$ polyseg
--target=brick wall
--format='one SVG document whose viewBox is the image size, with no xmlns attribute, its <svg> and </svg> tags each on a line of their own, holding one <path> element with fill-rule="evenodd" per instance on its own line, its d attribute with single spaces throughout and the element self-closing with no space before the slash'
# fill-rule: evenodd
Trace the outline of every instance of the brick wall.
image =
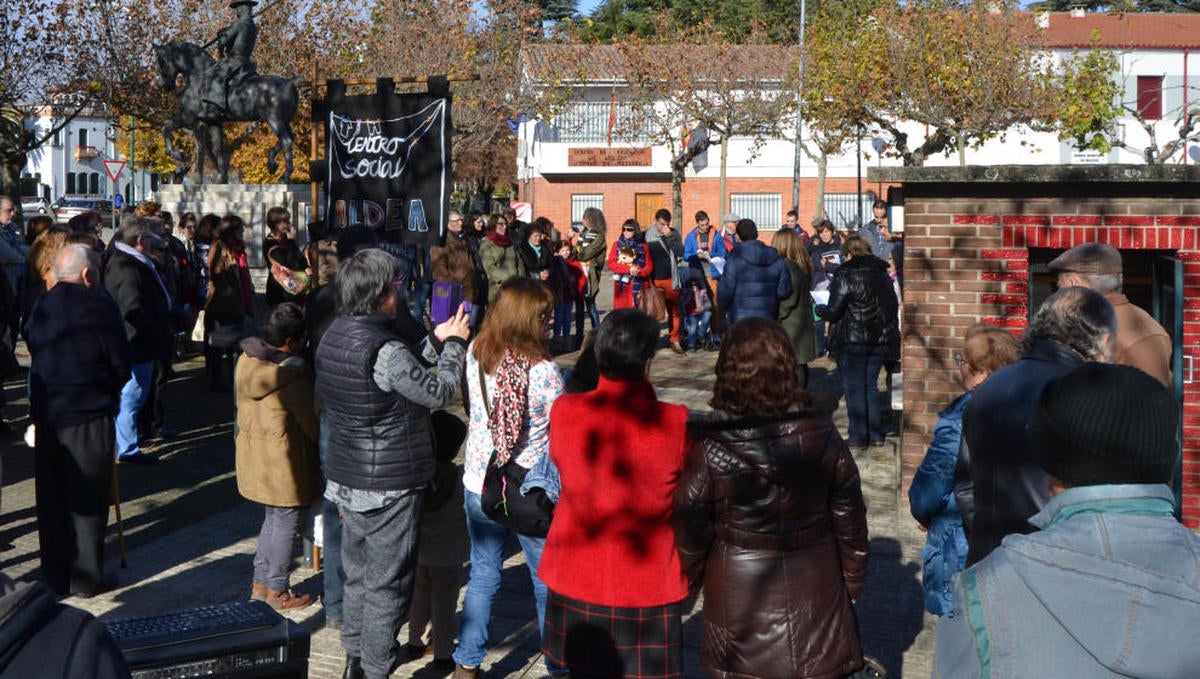
<svg viewBox="0 0 1200 679">
<path fill-rule="evenodd" d="M 938 411 L 961 392 L 953 357 L 970 325 L 980 320 L 1020 334 L 1029 318 L 1029 248 L 1065 249 L 1086 242 L 1104 242 L 1123 250 L 1138 249 L 1171 250 L 1184 262 L 1184 356 L 1200 353 L 1200 192 L 1194 183 L 1164 185 L 1062 182 L 954 183 L 917 181 L 904 185 L 906 227 L 903 367 L 906 386 L 901 456 L 903 478 L 901 503 L 907 503 L 907 488 L 930 440 Z M 1200 527 L 1200 385 L 1185 383 L 1182 409 L 1184 448 L 1183 491 L 1185 524 L 1194 529 Z"/>
<path fill-rule="evenodd" d="M 605 178 L 582 176 L 572 180 L 539 178 L 522 185 L 519 200 L 533 203 L 534 216 L 546 216 L 564 234 L 571 224 L 571 194 L 604 194 L 604 211 L 608 227 L 608 237 L 610 244 L 618 237 L 621 222 L 636 215 L 635 196 L 639 193 L 662 193 L 665 207 L 671 210 L 672 192 L 670 179 L 609 177 Z M 716 225 L 724 213 L 719 196 L 719 179 L 701 179 L 691 178 L 682 185 L 683 230 L 685 234 L 693 229 L 695 211 L 705 210 Z M 728 178 L 726 193 L 779 193 L 782 197 L 782 208 L 779 219 L 782 224 L 783 213 L 791 209 L 792 179 Z M 807 224 L 812 221 L 816 179 L 804 179 L 801 183 L 800 223 Z M 830 178 L 825 185 L 825 193 L 854 193 L 857 189 L 857 180 L 853 178 Z M 863 191 L 879 191 L 879 184 L 867 184 L 864 180 Z M 778 228 L 778 224 L 758 225 L 762 230 Z M 863 220 L 871 219 L 868 211 Z M 885 195 L 888 184 L 883 184 Z"/>
</svg>

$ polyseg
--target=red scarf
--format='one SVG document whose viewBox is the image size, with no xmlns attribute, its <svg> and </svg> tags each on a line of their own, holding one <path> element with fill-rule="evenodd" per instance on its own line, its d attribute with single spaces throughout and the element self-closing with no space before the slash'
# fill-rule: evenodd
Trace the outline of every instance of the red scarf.
<svg viewBox="0 0 1200 679">
<path fill-rule="evenodd" d="M 488 239 L 496 245 L 502 248 L 507 248 L 512 245 L 512 241 L 507 234 L 501 234 L 495 231 L 489 231 L 484 233 Z"/>
</svg>

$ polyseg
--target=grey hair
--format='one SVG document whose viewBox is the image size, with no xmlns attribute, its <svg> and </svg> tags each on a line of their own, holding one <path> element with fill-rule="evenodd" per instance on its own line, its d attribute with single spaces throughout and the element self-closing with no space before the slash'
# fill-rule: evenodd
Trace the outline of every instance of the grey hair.
<svg viewBox="0 0 1200 679">
<path fill-rule="evenodd" d="M 1103 294 L 1120 291 L 1123 284 L 1123 276 L 1120 272 L 1109 274 L 1075 274 L 1087 281 L 1089 287 L 1094 290 Z"/>
<path fill-rule="evenodd" d="M 1114 309 L 1101 293 L 1078 285 L 1061 289 L 1049 297 L 1035 313 L 1022 338 L 1022 354 L 1027 353 L 1036 342 L 1045 340 L 1057 342 L 1079 353 L 1085 360 L 1107 362 L 1111 360 L 1115 347 L 1117 321 Z"/>
<path fill-rule="evenodd" d="M 349 316 L 361 316 L 376 313 L 381 299 L 389 290 L 393 280 L 397 277 L 398 265 L 394 257 L 378 248 L 368 248 L 358 252 L 348 259 L 341 262 L 335 279 L 338 314 Z"/>
<path fill-rule="evenodd" d="M 98 254 L 92 249 L 82 244 L 75 243 L 62 246 L 55 254 L 52 267 L 54 276 L 57 281 L 68 282 L 77 282 L 81 280 L 84 268 L 92 268 L 99 265 Z"/>
<path fill-rule="evenodd" d="M 595 230 L 602 234 L 606 232 L 606 220 L 604 214 L 599 208 L 593 207 L 586 208 L 581 216 L 581 220 L 586 226 Z"/>
<path fill-rule="evenodd" d="M 139 238 L 145 238 L 147 234 L 161 239 L 163 230 L 162 222 L 157 219 L 146 217 L 130 217 L 121 219 L 118 235 L 118 241 L 126 245 L 135 246 Z"/>
</svg>

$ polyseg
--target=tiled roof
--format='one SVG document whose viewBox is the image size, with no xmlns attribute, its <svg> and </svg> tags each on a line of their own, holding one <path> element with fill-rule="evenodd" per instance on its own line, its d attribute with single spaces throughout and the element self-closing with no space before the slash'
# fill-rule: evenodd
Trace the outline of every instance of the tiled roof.
<svg viewBox="0 0 1200 679">
<path fill-rule="evenodd" d="M 1049 25 L 1044 31 L 1047 46 L 1065 48 L 1090 46 L 1093 29 L 1099 29 L 1100 47 L 1115 48 L 1171 49 L 1190 48 L 1200 48 L 1200 13 L 1086 13 L 1081 17 L 1074 17 L 1068 12 L 1054 12 L 1049 14 Z"/>
<path fill-rule="evenodd" d="M 564 81 L 621 82 L 629 70 L 626 58 L 621 48 L 615 45 L 539 44 L 522 48 L 522 58 L 528 76 L 535 81 L 560 80 Z M 737 50 L 736 60 L 726 60 L 721 63 L 732 68 L 744 69 L 749 78 L 783 79 L 795 65 L 796 46 L 758 45 L 715 45 L 654 46 L 655 50 L 671 51 L 669 56 L 664 56 L 664 65 L 675 63 L 693 63 L 715 54 L 717 50 Z"/>
</svg>

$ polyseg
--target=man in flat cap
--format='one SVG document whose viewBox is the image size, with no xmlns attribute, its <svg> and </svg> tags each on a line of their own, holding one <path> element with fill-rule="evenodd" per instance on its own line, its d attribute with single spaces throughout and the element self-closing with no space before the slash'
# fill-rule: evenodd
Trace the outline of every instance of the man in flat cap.
<svg viewBox="0 0 1200 679">
<path fill-rule="evenodd" d="M 1195 630 L 1200 628 L 1200 591 L 1195 564 L 1200 563 L 1200 538 L 1175 520 L 1173 494 L 1168 486 L 1179 457 L 1179 409 L 1172 393 L 1144 372 L 1127 366 L 1088 362 L 1045 387 L 1027 424 L 1034 458 L 1046 472 L 1051 500 L 1028 521 L 1041 530 L 1027 535 L 1011 535 L 985 559 L 961 573 L 955 580 L 953 612 L 940 620 L 936 633 L 935 678 L 1014 677 L 1194 677 L 1200 664 L 1200 645 L 1195 643 Z"/>
<path fill-rule="evenodd" d="M 1157 379 L 1165 386 L 1172 388 L 1171 369 L 1172 341 L 1164 328 L 1146 311 L 1131 303 L 1122 292 L 1122 260 L 1119 251 L 1110 245 L 1099 243 L 1087 243 L 1069 249 L 1049 263 L 1049 270 L 1056 274 L 1059 287 L 1077 286 L 1086 287 L 1103 294 L 1114 308 L 1118 321 L 1115 355 L 1112 362 L 1139 368 Z"/>
</svg>

